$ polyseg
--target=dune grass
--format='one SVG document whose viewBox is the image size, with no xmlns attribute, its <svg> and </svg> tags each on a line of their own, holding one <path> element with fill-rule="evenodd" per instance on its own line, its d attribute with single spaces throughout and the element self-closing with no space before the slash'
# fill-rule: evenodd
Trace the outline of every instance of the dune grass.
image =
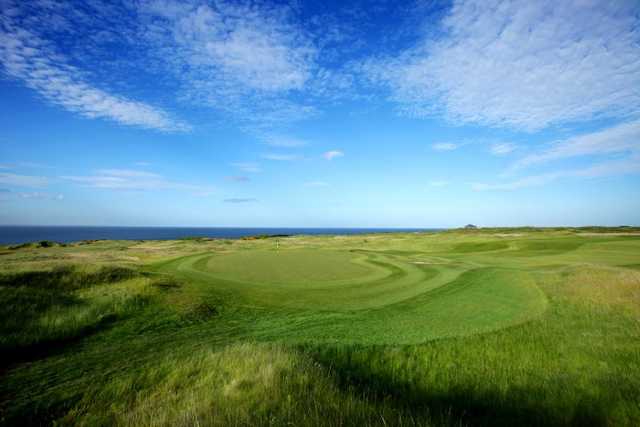
<svg viewBox="0 0 640 427">
<path fill-rule="evenodd" d="M 29 271 L 0 275 L 0 348 L 5 362 L 34 352 L 38 349 L 57 344 L 62 344 L 87 335 L 134 311 L 137 307 L 146 303 L 145 297 L 131 293 L 131 288 L 127 287 L 118 294 L 109 288 L 115 283 L 133 279 L 138 273 L 133 269 L 115 266 L 106 266 L 91 270 L 63 266 L 49 270 Z M 99 297 L 87 298 L 87 294 L 95 293 L 96 289 L 105 289 Z"/>
<path fill-rule="evenodd" d="M 278 250 L 270 239 L 234 241 L 99 242 L 83 245 L 27 247 L 1 252 L 0 299 L 3 357 L 0 381 L 0 425 L 120 425 L 127 426 L 222 425 L 638 425 L 640 421 L 640 275 L 640 238 L 633 235 L 585 235 L 581 230 L 494 230 L 435 234 L 399 234 L 339 237 L 325 236 L 281 238 Z"/>
</svg>

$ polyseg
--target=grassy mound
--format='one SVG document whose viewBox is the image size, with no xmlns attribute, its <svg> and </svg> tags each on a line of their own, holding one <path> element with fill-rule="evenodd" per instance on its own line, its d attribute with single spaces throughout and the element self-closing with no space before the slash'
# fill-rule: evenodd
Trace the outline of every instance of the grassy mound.
<svg viewBox="0 0 640 427">
<path fill-rule="evenodd" d="M 256 329 L 264 327 L 264 336 L 272 336 L 292 342 L 315 342 L 361 344 L 412 344 L 440 338 L 470 335 L 500 329 L 530 320 L 542 314 L 547 306 L 546 298 L 528 274 L 505 270 L 481 269 L 466 272 L 448 284 L 406 300 L 379 308 L 349 313 L 318 313 L 313 315 L 307 311 L 298 317 L 294 312 L 283 318 L 271 317 L 267 323 L 256 325 Z"/>
</svg>

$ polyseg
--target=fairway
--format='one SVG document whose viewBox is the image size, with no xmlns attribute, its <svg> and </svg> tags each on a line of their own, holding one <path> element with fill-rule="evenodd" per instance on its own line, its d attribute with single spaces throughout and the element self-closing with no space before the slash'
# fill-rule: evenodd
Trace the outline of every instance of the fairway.
<svg viewBox="0 0 640 427">
<path fill-rule="evenodd" d="M 238 240 L 190 240 L 159 242 L 100 242 L 44 247 L 38 245 L 4 249 L 0 286 L 3 354 L 6 360 L 0 387 L 0 425 L 40 425 L 54 419 L 62 424 L 175 425 L 453 425 L 597 425 L 601 424 L 634 425 L 640 418 L 636 397 L 640 391 L 640 298 L 640 237 L 633 232 L 587 235 L 579 230 L 488 230 L 415 234 L 398 233 L 349 237 L 307 236 Z"/>
</svg>

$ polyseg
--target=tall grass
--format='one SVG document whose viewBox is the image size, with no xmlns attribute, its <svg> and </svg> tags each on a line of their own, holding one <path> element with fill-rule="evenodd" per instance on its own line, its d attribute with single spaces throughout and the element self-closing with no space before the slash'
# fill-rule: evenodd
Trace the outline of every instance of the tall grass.
<svg viewBox="0 0 640 427">
<path fill-rule="evenodd" d="M 20 272 L 0 275 L 0 350 L 4 364 L 52 350 L 64 344 L 97 331 L 113 323 L 116 319 L 134 311 L 146 304 L 146 297 L 139 295 L 111 295 L 107 291 L 99 298 L 86 298 L 79 294 L 80 290 L 101 285 L 107 285 L 134 278 L 139 274 L 133 269 L 114 266 L 106 266 L 94 271 L 83 270 L 76 267 L 65 266 L 49 270 Z"/>
<path fill-rule="evenodd" d="M 49 270 L 19 272 L 11 273 L 7 273 L 0 275 L 0 287 L 22 287 L 35 288 L 52 291 L 64 291 L 66 292 L 106 283 L 113 283 L 132 278 L 138 275 L 137 271 L 127 267 L 111 266 L 104 266 L 94 271 L 88 271 L 80 269 L 75 266 L 60 266 Z"/>
<path fill-rule="evenodd" d="M 113 380 L 101 392 L 82 401 L 61 422 L 100 425 L 110 424 L 128 426 L 187 426 L 200 425 L 225 426 L 280 425 L 312 426 L 323 425 L 399 425 L 416 426 L 443 425 L 442 418 L 436 422 L 429 417 L 428 411 L 410 412 L 395 405 L 370 399 L 365 392 L 337 387 L 332 372 L 298 351 L 276 344 L 241 343 L 229 346 L 217 351 L 206 350 L 184 357 L 171 356 L 158 360 L 155 365 L 132 377 Z M 123 401 L 123 391 L 131 397 Z M 127 393 L 134 388 L 137 392 Z"/>
</svg>

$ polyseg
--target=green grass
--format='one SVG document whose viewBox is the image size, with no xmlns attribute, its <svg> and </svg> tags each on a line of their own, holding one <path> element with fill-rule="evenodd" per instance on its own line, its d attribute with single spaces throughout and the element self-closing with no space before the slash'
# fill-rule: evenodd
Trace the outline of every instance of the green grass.
<svg viewBox="0 0 640 427">
<path fill-rule="evenodd" d="M 471 252 L 477 252 L 492 251 L 506 249 L 509 247 L 508 243 L 501 241 L 491 241 L 489 242 L 466 242 L 458 244 L 453 247 L 452 252 L 466 253 Z"/>
<path fill-rule="evenodd" d="M 291 249 L 293 250 L 266 250 L 242 251 L 229 254 L 210 256 L 199 259 L 197 268 L 219 278 L 235 281 L 252 282 L 262 286 L 277 286 L 291 284 L 302 285 L 312 283 L 354 281 L 365 279 L 372 273 L 370 268 L 362 263 L 356 255 L 352 253 L 322 250 Z"/>
<path fill-rule="evenodd" d="M 394 234 L 343 237 L 319 236 L 279 238 L 279 250 L 273 239 L 221 240 L 184 240 L 169 242 L 98 242 L 60 246 L 27 246 L 1 252 L 0 312 L 3 365 L 0 371 L 0 425 L 500 425 L 639 425 L 640 414 L 640 238 L 627 229 L 494 229 L 428 234 Z"/>
<path fill-rule="evenodd" d="M 146 303 L 145 298 L 139 295 L 133 295 L 129 285 L 118 294 L 109 288 L 118 286 L 112 284 L 133 279 L 137 274 L 135 270 L 116 266 L 104 267 L 91 271 L 64 266 L 48 270 L 32 271 L 4 274 L 0 278 L 0 347 L 4 360 L 8 361 L 35 353 L 39 349 L 77 339 L 92 333 L 112 323 Z M 102 295 L 92 298 L 86 296 L 104 288 Z"/>
</svg>

